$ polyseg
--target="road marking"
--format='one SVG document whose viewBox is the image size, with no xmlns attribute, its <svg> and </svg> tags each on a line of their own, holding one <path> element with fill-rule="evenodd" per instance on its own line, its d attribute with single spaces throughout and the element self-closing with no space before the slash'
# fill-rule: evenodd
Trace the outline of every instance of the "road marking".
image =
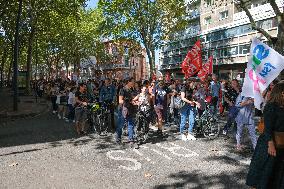
<svg viewBox="0 0 284 189">
<path fill-rule="evenodd" d="M 125 169 L 126 170 L 133 171 L 141 169 L 142 165 L 142 164 L 135 159 L 132 158 L 122 157 L 119 155 L 118 155 L 115 157 L 111 154 L 116 153 L 120 153 L 125 154 L 125 152 L 121 150 L 118 150 L 114 151 L 110 151 L 106 153 L 108 154 L 106 154 L 108 158 L 115 160 L 124 161 L 128 161 L 134 163 L 134 166 L 127 166 L 119 165 L 119 168 Z"/>
<path fill-rule="evenodd" d="M 173 143 L 168 143 L 170 144 L 175 147 L 166 147 L 158 143 L 156 145 L 163 149 L 165 149 L 172 153 L 174 155 L 181 157 L 188 157 L 199 156 L 199 154 L 193 151 L 186 148 Z M 186 154 L 178 153 L 177 150 L 183 150 L 188 152 L 190 152 Z"/>
<path fill-rule="evenodd" d="M 145 157 L 143 153 L 136 149 L 132 149 L 134 150 L 124 150 L 126 151 L 120 150 L 112 150 L 107 152 L 106 155 L 109 158 L 113 160 L 120 161 L 125 161 L 135 165 L 123 166 L 125 165 L 119 165 L 119 168 L 125 169 L 126 170 L 133 171 L 141 169 L 142 165 L 139 161 L 133 158 L 123 157 L 120 155 L 123 154 L 132 155 L 129 153 L 133 152 L 139 156 L 144 158 L 147 161 L 152 164 L 155 164 L 155 162 L 151 162 L 151 160 L 149 157 Z M 160 148 L 166 150 L 172 154 L 173 155 L 179 157 L 183 157 L 187 158 L 189 157 L 200 156 L 197 153 L 184 147 L 178 145 L 173 143 L 169 143 L 170 145 L 155 144 Z M 148 147 L 144 145 L 139 147 L 142 149 L 146 149 L 149 154 L 149 151 L 152 151 L 168 160 L 172 160 L 173 158 L 163 153 L 162 151 Z"/>
<path fill-rule="evenodd" d="M 153 149 L 151 149 L 152 151 L 164 157 L 169 160 L 173 159 L 168 156 L 157 150 Z"/>
<path fill-rule="evenodd" d="M 239 155 L 225 151 L 219 151 L 217 154 L 220 156 L 225 156 L 239 162 L 241 164 L 246 165 L 250 165 L 251 160 L 249 159 L 251 158 L 245 158 Z"/>
</svg>

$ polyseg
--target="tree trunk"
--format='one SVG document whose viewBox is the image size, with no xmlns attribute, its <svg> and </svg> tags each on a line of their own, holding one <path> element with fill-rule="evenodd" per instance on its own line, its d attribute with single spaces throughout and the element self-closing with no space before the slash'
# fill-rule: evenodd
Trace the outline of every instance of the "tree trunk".
<svg viewBox="0 0 284 189">
<path fill-rule="evenodd" d="M 146 48 L 146 52 L 148 57 L 150 69 L 150 77 L 152 77 L 154 73 L 153 66 L 153 61 L 150 49 Z"/>
<path fill-rule="evenodd" d="M 38 42 L 36 38 L 36 62 L 35 75 L 34 80 L 37 80 L 38 70 L 38 64 L 39 60 L 38 51 Z"/>
<path fill-rule="evenodd" d="M 22 7 L 23 1 L 21 0 L 19 0 L 19 3 L 17 17 L 15 33 L 15 39 L 14 52 L 14 56 L 13 73 L 13 81 L 14 95 L 14 99 L 13 110 L 16 111 L 18 110 L 18 81 L 17 83 L 18 75 L 18 66 L 19 48 L 19 35 L 20 23 L 22 11 Z"/>
<path fill-rule="evenodd" d="M 3 86 L 4 80 L 4 69 L 5 63 L 7 59 L 8 51 L 7 53 L 7 48 L 4 48 L 4 50 L 2 58 L 1 67 L 0 65 L 1 69 L 0 71 L 1 77 L 0 87 L 1 89 L 4 85 Z"/>
<path fill-rule="evenodd" d="M 10 86 L 11 82 L 11 77 L 12 71 L 13 59 L 11 59 L 8 70 L 7 79 L 7 86 L 9 86 L 10 88 L 11 84 Z"/>
<path fill-rule="evenodd" d="M 31 27 L 31 31 L 29 37 L 28 44 L 27 61 L 27 66 L 26 83 L 26 93 L 29 94 L 31 93 L 31 89 L 30 84 L 31 80 L 31 76 L 32 68 L 31 70 L 32 57 L 33 47 L 33 43 L 35 36 L 35 28 L 34 23 Z"/>
<path fill-rule="evenodd" d="M 156 73 L 155 59 L 155 49 L 153 48 L 151 48 L 152 62 L 152 68 L 154 73 Z"/>
</svg>

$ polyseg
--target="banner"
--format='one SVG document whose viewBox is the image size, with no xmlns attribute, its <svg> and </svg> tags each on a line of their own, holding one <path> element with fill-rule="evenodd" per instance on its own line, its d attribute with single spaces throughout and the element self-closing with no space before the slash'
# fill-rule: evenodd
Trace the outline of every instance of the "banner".
<svg viewBox="0 0 284 189">
<path fill-rule="evenodd" d="M 284 57 L 282 56 L 273 49 L 268 46 L 260 41 L 258 39 L 254 38 L 251 45 L 250 54 L 250 58 L 249 58 L 246 70 L 244 82 L 242 90 L 242 95 L 246 97 L 250 97 L 254 98 L 254 103 L 256 108 L 260 110 L 261 109 L 261 105 L 264 100 L 262 96 L 263 91 L 267 88 L 272 81 L 277 77 L 284 68 Z"/>
<path fill-rule="evenodd" d="M 203 81 L 205 81 L 208 75 L 208 74 L 212 74 L 213 70 L 213 58 L 214 57 L 210 56 L 207 62 L 208 63 L 205 63 L 202 67 L 202 68 L 198 73 L 198 77 Z"/>
<path fill-rule="evenodd" d="M 192 76 L 198 72 L 201 69 L 202 65 L 201 47 L 201 43 L 199 39 L 188 53 L 186 57 L 182 63 L 181 68 L 182 68 L 182 72 L 185 74 L 185 78 L 191 77 Z"/>
</svg>

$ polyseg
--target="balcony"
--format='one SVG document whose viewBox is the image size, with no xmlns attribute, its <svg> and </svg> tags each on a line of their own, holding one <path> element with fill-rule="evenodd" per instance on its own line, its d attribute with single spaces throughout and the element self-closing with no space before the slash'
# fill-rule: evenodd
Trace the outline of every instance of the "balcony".
<svg viewBox="0 0 284 189">
<path fill-rule="evenodd" d="M 187 10 L 188 14 L 188 16 L 186 17 L 188 20 L 192 20 L 200 17 L 200 11 L 196 9 L 194 10 Z"/>
</svg>

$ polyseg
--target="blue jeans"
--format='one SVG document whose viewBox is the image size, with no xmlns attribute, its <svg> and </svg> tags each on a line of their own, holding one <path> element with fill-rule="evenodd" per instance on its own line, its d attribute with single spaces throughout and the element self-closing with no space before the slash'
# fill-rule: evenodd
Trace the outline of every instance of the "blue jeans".
<svg viewBox="0 0 284 189">
<path fill-rule="evenodd" d="M 235 123 L 235 121 L 236 115 L 235 115 L 231 113 L 230 112 L 232 112 L 234 108 L 234 106 L 230 106 L 228 111 L 229 113 L 228 116 L 226 125 L 225 125 L 223 130 L 227 132 L 230 128 L 233 123 Z"/>
<path fill-rule="evenodd" d="M 75 114 L 75 109 L 72 104 L 68 104 L 68 112 L 69 110 L 68 119 L 70 120 L 74 120 Z"/>
<path fill-rule="evenodd" d="M 180 129 L 180 133 L 183 133 L 184 131 L 185 126 L 187 117 L 188 117 L 189 121 L 189 125 L 188 132 L 191 133 L 193 132 L 193 128 L 195 123 L 195 112 L 194 107 L 190 106 L 191 105 L 187 105 L 180 110 L 181 118 Z"/>
<path fill-rule="evenodd" d="M 128 141 L 134 141 L 134 122 L 132 117 L 131 116 L 127 116 L 125 119 L 122 114 L 122 109 L 118 109 L 118 124 L 116 128 L 116 139 L 117 141 L 121 140 L 122 132 L 122 130 L 124 126 L 125 121 L 127 122 L 128 126 Z"/>
</svg>

